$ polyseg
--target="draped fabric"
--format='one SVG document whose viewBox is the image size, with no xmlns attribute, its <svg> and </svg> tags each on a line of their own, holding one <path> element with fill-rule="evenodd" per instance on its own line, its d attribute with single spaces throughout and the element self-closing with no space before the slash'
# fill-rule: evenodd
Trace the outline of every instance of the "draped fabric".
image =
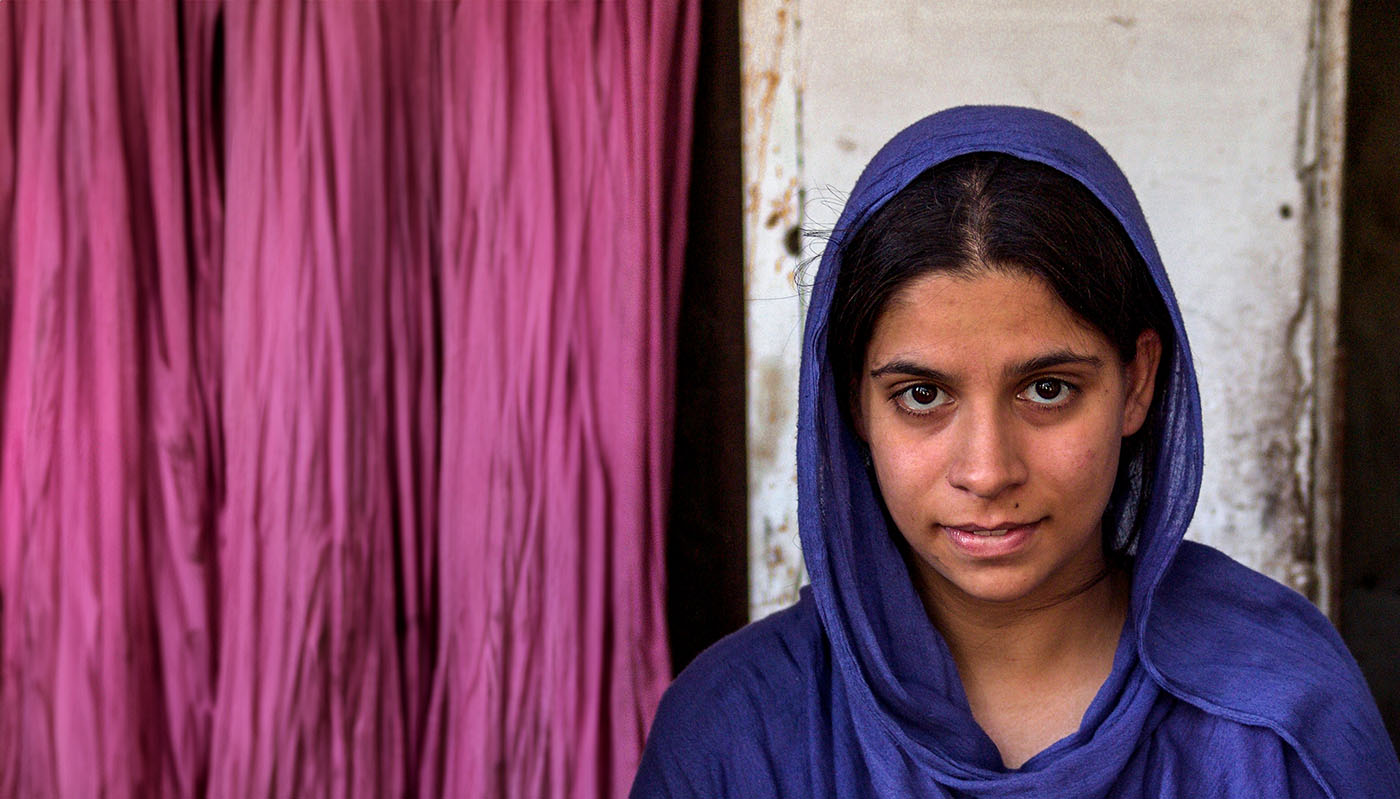
<svg viewBox="0 0 1400 799">
<path fill-rule="evenodd" d="M 693 0 L 547 3 L 100 3 L 12 0 L 0 4 L 0 575 L 0 796 L 616 796 L 628 786 L 667 673 L 661 550 L 668 470 L 675 310 L 679 288 L 698 6 Z"/>
<path fill-rule="evenodd" d="M 804 336 L 797 439 L 800 536 L 812 584 L 797 605 L 733 635 L 695 660 L 667 691 L 634 787 L 634 797 L 916 797 L 966 799 L 1229 797 L 1400 797 L 1400 765 L 1358 667 L 1325 617 L 1301 595 L 1201 544 L 1183 541 L 1199 492 L 1203 462 L 1200 400 L 1182 316 L 1141 209 L 1123 173 L 1099 144 L 1068 120 L 1025 107 L 963 106 L 925 117 L 891 139 L 864 169 L 827 244 L 813 288 Z M 1112 669 L 1075 731 L 1011 770 L 973 716 L 948 645 L 925 614 L 896 542 L 862 443 L 841 408 L 844 390 L 833 383 L 827 335 L 837 275 L 850 237 L 890 199 L 933 165 L 976 151 L 1003 153 L 1052 167 L 1084 185 L 1118 221 L 1144 261 L 1170 315 L 1171 358 L 1161 376 L 1157 466 L 1138 499 L 1144 521 L 1132 562 L 1132 602 Z"/>
</svg>

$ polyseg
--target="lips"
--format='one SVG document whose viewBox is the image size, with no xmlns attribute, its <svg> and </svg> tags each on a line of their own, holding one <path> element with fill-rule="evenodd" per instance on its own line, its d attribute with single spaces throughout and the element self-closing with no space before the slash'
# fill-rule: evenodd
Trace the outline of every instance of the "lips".
<svg viewBox="0 0 1400 799">
<path fill-rule="evenodd" d="M 1011 521 L 1007 520 L 985 525 L 972 523 L 949 525 L 944 525 L 945 529 L 956 530 L 981 535 L 1000 535 L 1012 530 L 1035 525 L 1042 520 L 1020 521 Z"/>
<path fill-rule="evenodd" d="M 944 531 L 959 552 L 976 559 L 1003 557 L 1014 554 L 1028 544 L 1042 519 L 1030 522 L 1008 521 L 985 525 L 969 523 L 943 527 Z"/>
</svg>

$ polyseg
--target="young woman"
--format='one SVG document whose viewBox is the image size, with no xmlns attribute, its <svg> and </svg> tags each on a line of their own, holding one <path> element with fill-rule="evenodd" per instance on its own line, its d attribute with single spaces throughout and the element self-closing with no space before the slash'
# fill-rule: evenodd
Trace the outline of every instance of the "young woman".
<svg viewBox="0 0 1400 799">
<path fill-rule="evenodd" d="M 795 606 L 736 633 L 706 652 L 680 676 L 661 704 L 633 791 L 633 797 L 1400 797 L 1400 767 L 1359 670 L 1329 623 L 1303 597 L 1204 546 L 1182 541 L 1201 485 L 1200 404 L 1180 314 L 1141 212 L 1123 174 L 1095 141 L 1064 119 L 1026 108 L 964 107 L 934 115 L 906 129 L 882 149 L 862 175 L 826 249 L 812 296 L 803 355 L 798 442 L 801 536 L 812 584 Z"/>
</svg>

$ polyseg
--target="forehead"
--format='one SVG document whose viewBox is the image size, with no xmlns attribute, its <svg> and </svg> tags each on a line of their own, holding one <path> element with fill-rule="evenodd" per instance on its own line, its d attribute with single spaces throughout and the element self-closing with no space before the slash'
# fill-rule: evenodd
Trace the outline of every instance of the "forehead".
<svg viewBox="0 0 1400 799">
<path fill-rule="evenodd" d="M 920 276 L 896 291 L 876 322 L 867 351 L 867 361 L 906 356 L 946 359 L 967 358 L 973 361 L 1021 359 L 1052 349 L 1070 349 L 1083 354 L 1101 356 L 1113 350 L 1105 337 L 1066 306 L 1042 278 L 1015 270 L 979 270 L 970 274 L 937 273 Z"/>
</svg>

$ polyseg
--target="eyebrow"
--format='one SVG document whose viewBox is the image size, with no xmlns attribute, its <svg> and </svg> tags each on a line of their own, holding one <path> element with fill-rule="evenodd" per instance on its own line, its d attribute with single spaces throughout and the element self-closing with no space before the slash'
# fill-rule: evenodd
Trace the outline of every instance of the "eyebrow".
<svg viewBox="0 0 1400 799">
<path fill-rule="evenodd" d="M 936 370 L 931 369 L 908 360 L 898 359 L 889 362 L 869 372 L 872 379 L 891 374 L 919 377 L 934 382 L 945 383 L 950 382 L 947 375 Z"/>
<path fill-rule="evenodd" d="M 1082 366 L 1097 370 L 1103 366 L 1103 360 L 1097 356 L 1083 355 L 1067 350 L 1056 350 L 1008 366 L 1004 371 L 1005 376 L 1014 377 L 1064 366 Z M 947 374 L 927 367 L 910 360 L 896 359 L 870 371 L 869 376 L 873 379 L 892 374 L 923 378 L 932 382 L 945 383 L 953 382 Z"/>
<path fill-rule="evenodd" d="M 1096 370 L 1102 368 L 1104 364 L 1102 359 L 1096 356 L 1083 355 L 1075 353 L 1069 350 L 1058 350 L 1028 359 L 1019 363 L 1010 365 L 1005 371 L 1006 376 L 1017 376 L 1050 369 L 1067 366 L 1083 366 Z"/>
</svg>

